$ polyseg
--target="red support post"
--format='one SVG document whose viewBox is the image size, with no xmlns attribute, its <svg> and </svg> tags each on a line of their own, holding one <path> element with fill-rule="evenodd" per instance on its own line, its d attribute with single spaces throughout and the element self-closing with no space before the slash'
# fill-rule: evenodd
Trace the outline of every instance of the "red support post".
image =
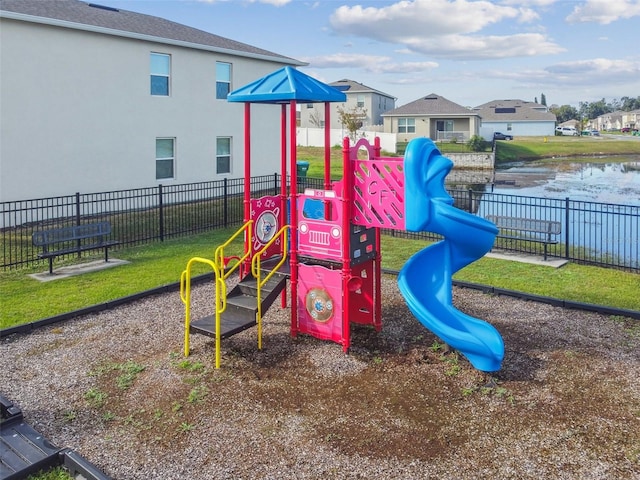
<svg viewBox="0 0 640 480">
<path fill-rule="evenodd" d="M 352 163 L 350 159 L 350 149 L 349 138 L 345 137 L 343 141 L 343 181 L 342 204 L 343 209 L 342 226 L 343 244 L 342 257 L 342 290 L 344 293 L 343 301 L 342 322 L 343 351 L 348 352 L 350 345 L 350 323 L 349 318 L 351 293 L 348 288 L 352 273 L 350 262 L 350 252 L 351 248 L 350 243 L 350 230 L 352 195 Z"/>
<path fill-rule="evenodd" d="M 286 183 L 287 175 L 287 111 L 286 104 L 282 104 L 281 107 L 281 190 L 280 195 L 281 199 L 280 204 L 280 220 L 279 225 L 282 226 L 286 224 L 287 220 L 287 187 Z M 281 301 L 281 307 L 285 309 L 287 302 L 287 291 L 285 287 L 282 292 Z M 283 256 L 289 253 L 282 251 Z"/>
<path fill-rule="evenodd" d="M 331 162 L 330 158 L 331 152 L 331 146 L 330 142 L 331 136 L 330 108 L 330 103 L 325 101 L 325 122 L 324 141 L 325 145 L 324 158 L 324 190 L 330 190 L 331 186 Z"/>
<path fill-rule="evenodd" d="M 298 330 L 297 302 L 298 272 L 297 245 L 297 141 L 296 118 L 296 100 L 290 100 L 290 132 L 289 136 L 290 148 L 290 172 L 291 177 L 290 196 L 290 272 L 291 298 L 291 334 L 293 337 L 297 336 Z"/>
<path fill-rule="evenodd" d="M 251 113 L 250 102 L 244 103 L 244 198 L 243 202 L 244 210 L 244 224 L 250 220 L 251 212 L 250 204 L 251 196 Z M 251 240 L 245 232 L 244 245 L 245 253 L 252 251 L 252 244 Z M 253 255 L 252 253 L 240 273 L 242 277 L 251 270 L 250 263 Z"/>
</svg>

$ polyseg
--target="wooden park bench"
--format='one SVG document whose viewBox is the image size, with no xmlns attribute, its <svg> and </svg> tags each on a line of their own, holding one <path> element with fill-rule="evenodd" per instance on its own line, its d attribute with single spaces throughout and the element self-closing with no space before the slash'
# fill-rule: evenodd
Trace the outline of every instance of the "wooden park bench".
<svg viewBox="0 0 640 480">
<path fill-rule="evenodd" d="M 111 232 L 111 224 L 107 221 L 101 221 L 101 222 L 58 228 L 41 231 L 37 231 L 32 234 L 32 241 L 34 246 L 42 247 L 42 252 L 38 254 L 38 258 L 45 258 L 49 260 L 49 273 L 53 274 L 53 259 L 58 256 L 91 250 L 104 249 L 105 258 L 105 262 L 108 262 L 108 249 L 112 246 L 116 245 L 120 242 L 107 240 L 106 238 Z"/>
<path fill-rule="evenodd" d="M 557 221 L 544 220 L 510 216 L 487 215 L 486 219 L 494 223 L 500 231 L 497 238 L 512 240 L 533 242 L 542 244 L 544 249 L 544 260 L 547 260 L 548 250 L 548 245 L 553 245 L 559 242 L 555 237 L 561 233 L 561 223 Z"/>
</svg>

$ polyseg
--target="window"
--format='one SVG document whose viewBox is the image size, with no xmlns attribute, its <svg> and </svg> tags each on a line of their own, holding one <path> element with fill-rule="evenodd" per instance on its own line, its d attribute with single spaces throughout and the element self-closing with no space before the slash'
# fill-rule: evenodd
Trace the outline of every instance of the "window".
<svg viewBox="0 0 640 480">
<path fill-rule="evenodd" d="M 399 118 L 398 121 L 398 133 L 415 133 L 415 119 L 413 118 Z"/>
<path fill-rule="evenodd" d="M 364 107 L 365 103 L 365 99 L 363 94 L 358 94 L 357 97 L 357 107 L 362 108 Z"/>
<path fill-rule="evenodd" d="M 216 140 L 216 174 L 227 174 L 231 173 L 231 137 L 218 137 Z"/>
<path fill-rule="evenodd" d="M 507 131 L 512 131 L 512 125 L 511 123 L 507 123 Z"/>
<path fill-rule="evenodd" d="M 151 95 L 162 96 L 169 96 L 170 74 L 170 69 L 171 59 L 170 55 L 157 53 L 151 53 L 150 60 L 150 69 L 151 73 L 150 84 L 150 89 Z"/>
<path fill-rule="evenodd" d="M 440 132 L 450 132 L 454 131 L 454 121 L 452 120 L 440 120 L 436 121 L 436 130 Z"/>
<path fill-rule="evenodd" d="M 231 90 L 231 64 L 222 62 L 216 62 L 216 99 L 226 99 Z"/>
<path fill-rule="evenodd" d="M 175 138 L 156 138 L 156 180 L 170 179 L 174 178 L 175 147 Z"/>
</svg>

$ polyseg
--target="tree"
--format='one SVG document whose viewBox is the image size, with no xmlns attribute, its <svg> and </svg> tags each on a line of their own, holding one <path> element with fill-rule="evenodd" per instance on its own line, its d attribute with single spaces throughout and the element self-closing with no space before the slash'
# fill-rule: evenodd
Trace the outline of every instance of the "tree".
<svg viewBox="0 0 640 480">
<path fill-rule="evenodd" d="M 320 116 L 320 114 L 318 110 L 314 108 L 312 112 L 309 116 L 309 123 L 314 126 L 318 128 L 322 127 L 323 121 Z"/>
<path fill-rule="evenodd" d="M 640 96 L 635 98 L 626 96 L 622 96 L 620 100 L 620 109 L 624 111 L 630 111 L 640 109 Z"/>
<path fill-rule="evenodd" d="M 343 108 L 342 106 L 338 106 L 337 109 L 340 121 L 344 128 L 348 130 L 351 141 L 355 142 L 357 139 L 356 132 L 363 126 L 363 121 L 367 115 L 367 110 L 363 108 L 356 106 L 350 109 Z"/>
<path fill-rule="evenodd" d="M 579 117 L 578 111 L 573 107 L 569 105 L 563 105 L 559 107 L 549 107 L 551 112 L 556 115 L 557 123 L 562 123 L 571 120 L 578 119 Z"/>
<path fill-rule="evenodd" d="M 546 97 L 544 93 L 541 93 L 541 98 L 540 103 L 545 106 L 547 106 Z"/>
<path fill-rule="evenodd" d="M 536 103 L 537 105 L 538 101 L 537 97 L 534 97 L 534 103 Z"/>
<path fill-rule="evenodd" d="M 597 102 L 579 102 L 579 106 L 578 110 L 581 117 L 590 119 L 594 119 L 606 113 L 609 113 L 613 111 L 611 105 L 606 103 L 606 101 L 603 97 L 603 99 Z"/>
</svg>

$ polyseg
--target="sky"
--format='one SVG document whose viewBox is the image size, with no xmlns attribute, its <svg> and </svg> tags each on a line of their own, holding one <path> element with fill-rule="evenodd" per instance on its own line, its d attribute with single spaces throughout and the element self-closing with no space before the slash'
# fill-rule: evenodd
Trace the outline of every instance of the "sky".
<svg viewBox="0 0 640 480">
<path fill-rule="evenodd" d="M 308 63 L 301 71 L 325 83 L 349 79 L 395 97 L 397 108 L 432 93 L 464 106 L 473 107 L 497 99 L 541 100 L 544 93 L 547 105 L 570 105 L 578 109 L 580 103 L 640 96 L 640 0 L 479 0 L 323 1 L 291 0 L 91 0 L 95 3 L 160 17 L 258 47 Z"/>
</svg>

